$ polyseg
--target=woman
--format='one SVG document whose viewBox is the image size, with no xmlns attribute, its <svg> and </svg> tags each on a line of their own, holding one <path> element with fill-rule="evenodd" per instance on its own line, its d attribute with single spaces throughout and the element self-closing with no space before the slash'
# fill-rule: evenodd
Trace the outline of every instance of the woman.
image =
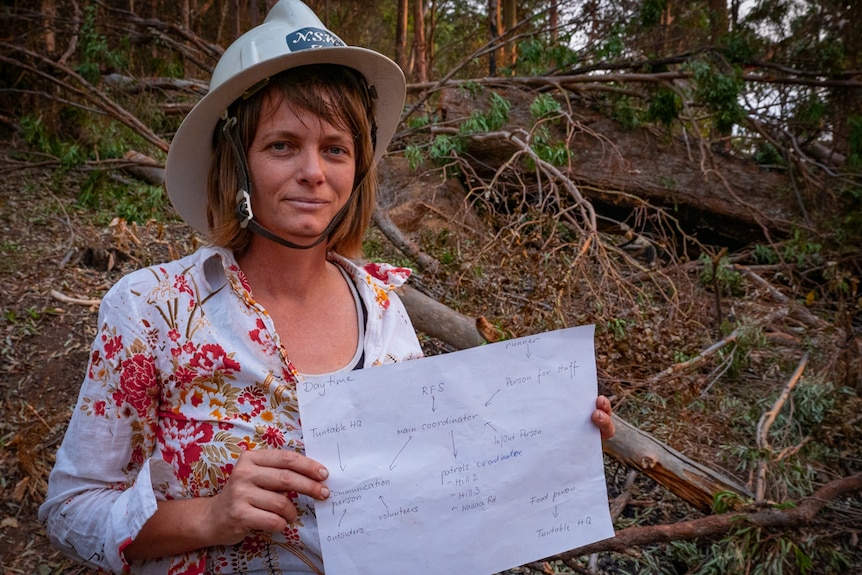
<svg viewBox="0 0 862 575">
<path fill-rule="evenodd" d="M 119 281 L 104 298 L 85 382 L 50 479 L 48 497 L 39 514 L 53 543 L 68 554 L 109 571 L 144 573 L 323 573 L 312 500 L 326 500 L 328 470 L 305 456 L 295 384 L 302 374 L 321 374 L 407 360 L 421 356 L 421 349 L 403 306 L 391 290 L 405 281 L 408 271 L 383 265 L 356 266 L 348 257 L 357 257 L 375 203 L 376 165 L 398 125 L 405 94 L 404 76 L 393 62 L 374 52 L 344 45 L 300 1 L 280 0 L 263 23 L 231 44 L 215 69 L 210 91 L 184 121 L 173 141 L 166 165 L 167 192 L 179 214 L 213 243 L 186 258 L 133 273 Z M 613 432 L 608 401 L 601 397 L 593 419 L 606 437 Z"/>
</svg>

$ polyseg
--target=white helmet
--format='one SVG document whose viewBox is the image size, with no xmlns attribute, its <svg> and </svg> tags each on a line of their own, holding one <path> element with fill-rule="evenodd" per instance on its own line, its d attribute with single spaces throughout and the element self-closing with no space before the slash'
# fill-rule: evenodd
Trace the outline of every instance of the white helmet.
<svg viewBox="0 0 862 575">
<path fill-rule="evenodd" d="M 378 161 L 385 151 L 400 121 L 406 93 L 405 78 L 399 66 L 382 54 L 361 47 L 349 46 L 325 27 L 311 9 L 298 0 L 279 0 L 269 13 L 263 23 L 245 33 L 227 48 L 213 71 L 209 91 L 196 105 L 184 120 L 173 138 L 167 157 L 165 175 L 167 193 L 174 207 L 185 222 L 204 235 L 209 235 L 207 215 L 207 181 L 211 158 L 213 133 L 219 120 L 233 102 L 258 83 L 284 70 L 310 64 L 340 64 L 354 69 L 361 73 L 377 95 L 374 111 L 377 129 L 374 163 Z"/>
</svg>

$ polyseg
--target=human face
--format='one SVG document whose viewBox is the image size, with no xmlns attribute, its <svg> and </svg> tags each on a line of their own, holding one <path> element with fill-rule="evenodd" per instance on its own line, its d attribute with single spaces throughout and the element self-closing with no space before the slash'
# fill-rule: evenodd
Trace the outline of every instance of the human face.
<svg viewBox="0 0 862 575">
<path fill-rule="evenodd" d="M 317 239 L 349 199 L 352 191 L 355 173 L 355 152 L 353 134 L 323 121 L 313 113 L 291 106 L 282 98 L 268 96 L 264 102 L 258 126 L 247 155 L 252 188 L 252 207 L 256 221 L 280 237 L 301 244 L 307 244 Z"/>
</svg>

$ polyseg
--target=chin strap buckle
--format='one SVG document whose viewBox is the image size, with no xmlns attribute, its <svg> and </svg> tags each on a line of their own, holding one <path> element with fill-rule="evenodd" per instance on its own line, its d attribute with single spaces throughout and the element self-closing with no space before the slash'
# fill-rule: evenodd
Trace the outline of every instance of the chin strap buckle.
<svg viewBox="0 0 862 575">
<path fill-rule="evenodd" d="M 251 206 L 251 199 L 248 191 L 244 189 L 240 189 L 237 194 L 236 199 L 236 214 L 241 228 L 246 228 L 254 216 Z"/>
</svg>

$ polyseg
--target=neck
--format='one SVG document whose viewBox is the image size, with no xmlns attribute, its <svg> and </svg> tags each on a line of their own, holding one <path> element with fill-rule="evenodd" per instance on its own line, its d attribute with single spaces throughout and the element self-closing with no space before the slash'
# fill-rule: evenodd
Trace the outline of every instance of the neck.
<svg viewBox="0 0 862 575">
<path fill-rule="evenodd" d="M 254 291 L 258 295 L 266 294 L 300 300 L 306 298 L 317 287 L 321 285 L 327 274 L 331 272 L 327 263 L 326 256 L 327 251 L 324 243 L 309 249 L 294 249 L 285 247 L 258 236 L 254 236 L 248 248 L 236 258 Z"/>
</svg>

